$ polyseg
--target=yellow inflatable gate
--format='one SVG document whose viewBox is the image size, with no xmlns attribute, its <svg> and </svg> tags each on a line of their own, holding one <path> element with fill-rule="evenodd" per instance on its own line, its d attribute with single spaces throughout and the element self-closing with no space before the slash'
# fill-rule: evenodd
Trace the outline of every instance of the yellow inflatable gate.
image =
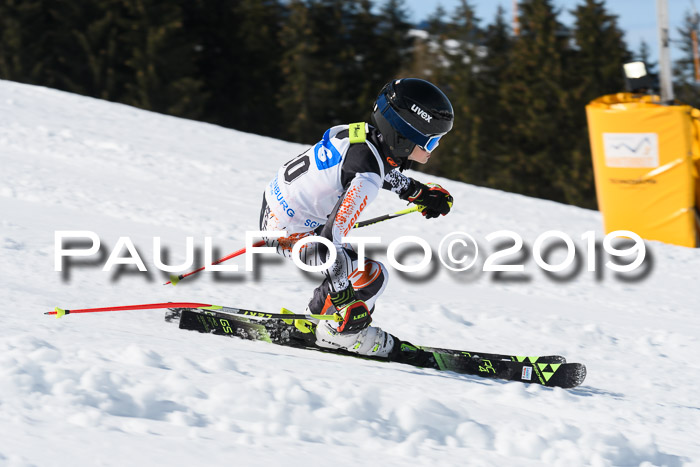
<svg viewBox="0 0 700 467">
<path fill-rule="evenodd" d="M 695 206 L 700 206 L 700 184 L 697 179 L 700 168 L 700 110 L 684 105 L 660 106 L 658 96 L 642 96 L 624 93 L 598 97 L 586 107 L 599 208 L 603 216 L 606 233 L 617 230 L 629 230 L 639 234 L 642 238 L 691 247 L 697 246 L 700 233 L 700 221 Z"/>
</svg>

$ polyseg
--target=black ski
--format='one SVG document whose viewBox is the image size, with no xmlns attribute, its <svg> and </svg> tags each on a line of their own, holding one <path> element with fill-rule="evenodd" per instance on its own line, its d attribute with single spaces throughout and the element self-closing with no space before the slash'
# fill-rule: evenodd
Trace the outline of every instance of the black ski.
<svg viewBox="0 0 700 467">
<path fill-rule="evenodd" d="M 471 352 L 416 346 L 402 341 L 400 351 L 391 357 L 391 361 L 412 365 L 418 367 L 449 371 L 483 377 L 540 384 L 544 386 L 570 388 L 580 385 L 586 377 L 586 367 L 581 363 L 561 363 L 547 360 L 564 359 L 558 356 L 540 357 L 521 357 L 508 355 Z M 387 360 L 361 356 L 346 351 L 322 348 L 315 345 L 315 336 L 309 327 L 302 324 L 295 326 L 292 320 L 276 320 L 270 319 L 258 320 L 221 312 L 195 309 L 171 309 L 166 315 L 166 320 L 171 321 L 179 320 L 179 328 L 220 335 L 235 336 L 250 340 L 260 340 L 285 346 L 308 349 L 374 360 Z"/>
<path fill-rule="evenodd" d="M 490 353 L 473 351 L 467 351 L 447 349 L 424 346 L 416 346 L 424 351 L 455 355 L 461 355 L 472 358 L 478 358 L 494 360 L 504 360 L 516 362 L 533 363 L 566 363 L 566 357 L 558 355 L 538 356 L 525 356 L 505 354 Z"/>
<path fill-rule="evenodd" d="M 493 360 L 506 360 L 515 362 L 534 363 L 566 363 L 566 357 L 558 355 L 538 356 L 526 356 L 473 351 L 471 350 L 458 350 L 441 348 L 426 346 L 416 346 L 427 352 L 433 352 L 457 355 L 462 355 L 470 358 L 474 357 Z M 174 308 L 166 312 L 165 321 L 178 321 L 182 309 Z M 265 314 L 256 311 L 239 309 L 234 309 L 239 313 L 243 312 L 248 316 L 262 316 Z M 232 314 L 226 312 L 226 306 L 219 310 L 211 310 L 224 315 L 232 316 Z M 271 316 L 267 313 L 266 316 Z"/>
</svg>

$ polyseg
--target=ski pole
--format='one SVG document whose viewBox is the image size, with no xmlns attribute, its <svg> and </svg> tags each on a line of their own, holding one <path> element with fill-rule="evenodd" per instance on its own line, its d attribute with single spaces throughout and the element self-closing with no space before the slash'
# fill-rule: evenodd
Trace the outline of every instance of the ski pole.
<svg viewBox="0 0 700 467">
<path fill-rule="evenodd" d="M 296 314 L 284 308 L 281 309 L 287 313 L 270 313 L 258 311 L 237 308 L 224 306 L 213 305 L 211 306 L 197 308 L 199 309 L 219 312 L 227 314 L 242 315 L 255 318 L 291 320 L 292 319 L 309 319 L 326 320 L 340 322 L 344 319 L 337 313 L 325 315 L 317 314 Z"/>
<path fill-rule="evenodd" d="M 353 228 L 359 228 L 378 223 L 387 220 L 395 218 L 414 212 L 421 212 L 426 208 L 423 206 L 415 205 L 415 206 L 390 214 L 388 214 L 363 221 L 354 224 Z M 170 275 L 170 281 L 166 282 L 164 285 L 174 284 L 175 285 L 184 278 L 200 272 L 206 268 L 206 265 L 196 270 L 178 276 L 174 275 Z M 240 255 L 246 252 L 246 248 L 243 248 L 218 260 L 212 263 L 212 265 L 216 265 Z M 259 241 L 252 246 L 255 247 L 260 247 L 264 245 L 265 241 Z"/>
<path fill-rule="evenodd" d="M 387 220 L 399 217 L 408 214 L 415 212 L 421 212 L 426 208 L 423 206 L 416 205 L 409 208 L 390 214 L 388 214 L 377 217 L 363 221 L 358 222 L 354 224 L 353 228 L 359 228 L 371 225 Z"/>
<path fill-rule="evenodd" d="M 315 314 L 296 314 L 284 309 L 288 313 L 269 313 L 232 307 L 190 302 L 167 302 L 161 303 L 108 307 L 78 309 L 70 310 L 57 307 L 52 311 L 44 313 L 46 315 L 56 315 L 56 319 L 68 314 L 119 311 L 125 311 L 176 308 L 191 308 L 208 311 L 216 311 L 229 314 L 242 315 L 254 318 L 269 319 L 281 319 L 285 320 L 298 319 L 311 319 L 337 321 L 341 321 L 343 318 L 336 314 L 325 315 Z"/>
<path fill-rule="evenodd" d="M 67 314 L 82 313 L 107 312 L 112 311 L 143 310 L 149 309 L 176 308 L 197 308 L 207 306 L 211 306 L 207 304 L 187 302 L 169 302 L 167 303 L 145 304 L 141 305 L 119 306 L 113 307 L 91 308 L 70 310 L 57 307 L 52 311 L 43 313 L 47 315 L 55 315 L 58 319 Z"/>
<path fill-rule="evenodd" d="M 163 285 L 167 285 L 171 284 L 175 285 L 181 280 L 187 277 L 204 270 L 207 266 L 203 266 L 203 267 L 185 274 L 177 276 L 173 275 L 170 276 L 170 280 Z M 239 250 L 215 261 L 211 265 L 217 265 L 223 262 L 245 253 L 246 247 Z M 262 240 L 252 245 L 255 247 L 262 247 L 266 242 Z"/>
</svg>

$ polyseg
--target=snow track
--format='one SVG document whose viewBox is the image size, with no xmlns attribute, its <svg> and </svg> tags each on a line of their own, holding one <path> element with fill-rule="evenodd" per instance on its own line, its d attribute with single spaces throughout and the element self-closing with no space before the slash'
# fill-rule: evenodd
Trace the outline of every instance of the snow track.
<svg viewBox="0 0 700 467">
<path fill-rule="evenodd" d="M 697 289 L 700 278 L 700 251 L 649 242 L 651 272 L 642 280 L 624 281 L 608 270 L 599 278 L 583 269 L 567 280 L 552 280 L 525 257 L 525 280 L 497 280 L 491 272 L 452 273 L 438 263 L 429 275 L 405 275 L 393 270 L 387 291 L 378 304 L 374 323 L 416 344 L 509 353 L 560 354 L 587 364 L 589 376 L 581 388 L 566 390 L 495 381 L 186 332 L 164 322 L 160 311 L 123 312 L 70 315 L 58 320 L 42 315 L 53 307 L 76 308 L 183 300 L 274 310 L 282 305 L 301 311 L 317 280 L 276 259 L 264 260 L 259 276 L 235 272 L 217 280 L 205 272 L 175 287 L 160 286 L 168 278 L 152 265 L 152 238 L 159 235 L 172 263 L 183 262 L 186 235 L 201 249 L 205 235 L 213 237 L 218 257 L 242 247 L 246 230 L 256 230 L 262 191 L 278 165 L 301 152 L 302 146 L 37 87 L 0 80 L 0 402 L 0 465 L 281 465 L 483 465 L 679 465 L 700 463 L 698 388 L 700 384 L 700 322 Z M 601 220 L 597 212 L 438 179 L 455 196 L 454 212 L 434 222 L 410 215 L 363 229 L 362 235 L 382 236 L 383 244 L 372 254 L 384 262 L 387 243 L 401 235 L 421 235 L 435 248 L 446 233 L 468 231 L 486 252 L 494 250 L 483 237 L 504 228 L 520 233 L 529 247 L 544 230 L 566 231 L 582 247 L 581 234 L 592 229 L 602 241 Z M 54 234 L 55 230 L 90 230 L 100 235 L 104 257 L 64 273 L 54 272 Z M 149 268 L 149 273 L 100 271 L 119 236 L 130 236 Z M 403 209 L 403 203 L 387 191 L 366 210 L 365 218 Z"/>
</svg>

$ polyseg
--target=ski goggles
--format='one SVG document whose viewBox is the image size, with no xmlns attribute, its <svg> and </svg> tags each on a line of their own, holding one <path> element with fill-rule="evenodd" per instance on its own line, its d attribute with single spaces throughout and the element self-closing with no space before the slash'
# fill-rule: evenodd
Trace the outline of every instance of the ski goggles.
<svg viewBox="0 0 700 467">
<path fill-rule="evenodd" d="M 429 153 L 435 150 L 439 146 L 439 141 L 446 133 L 434 135 L 425 135 L 403 119 L 393 108 L 389 103 L 385 94 L 381 94 L 377 100 L 377 105 L 381 113 L 388 122 L 405 137 Z"/>
</svg>

